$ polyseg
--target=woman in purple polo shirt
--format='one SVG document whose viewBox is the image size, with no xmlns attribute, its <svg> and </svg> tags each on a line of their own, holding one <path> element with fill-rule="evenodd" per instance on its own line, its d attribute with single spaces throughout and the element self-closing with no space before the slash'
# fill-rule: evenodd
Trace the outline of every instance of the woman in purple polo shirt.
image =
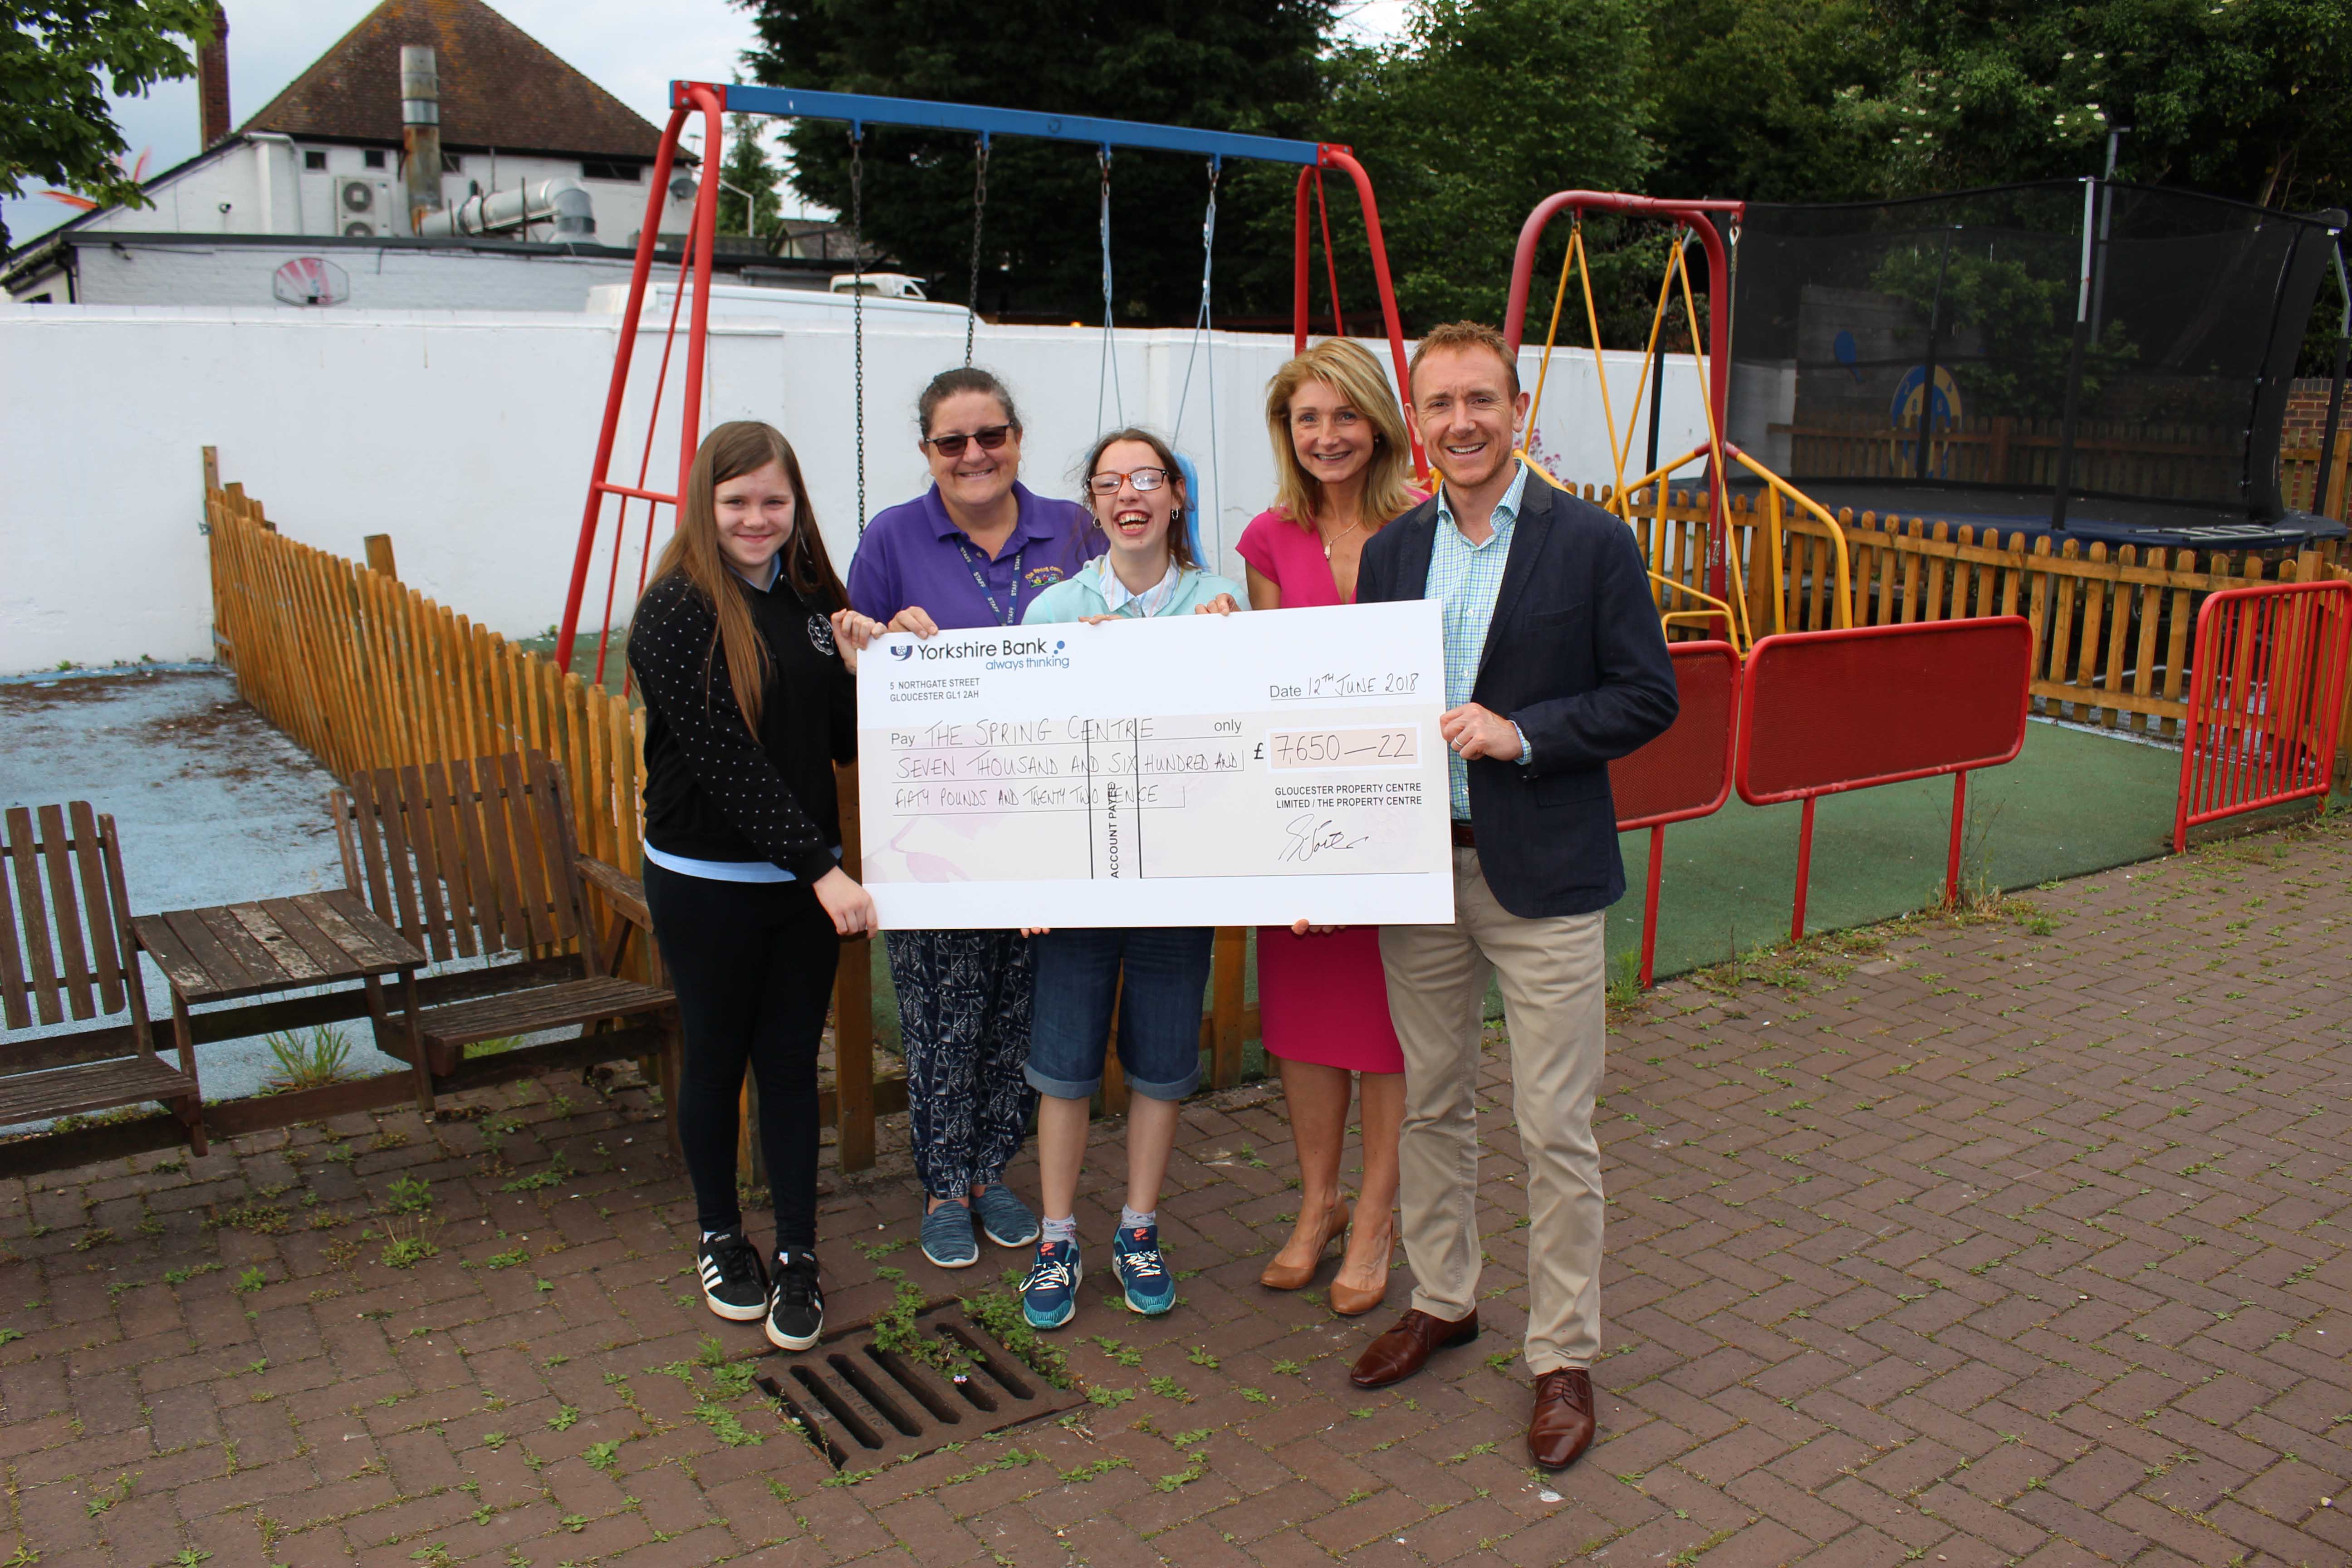
<svg viewBox="0 0 2352 1568">
<path fill-rule="evenodd" d="M 987 371 L 963 367 L 934 376 L 918 401 L 920 443 L 935 482 L 926 494 L 875 516 L 857 546 L 847 580 L 851 605 L 892 629 L 929 637 L 941 630 L 1017 625 L 1040 591 L 1069 575 L 1107 547 L 1082 505 L 1038 496 L 1018 482 L 1023 428 L 1009 391 Z M 979 1258 L 975 1225 L 1002 1247 L 1028 1246 L 1039 1234 L 1034 1215 L 1000 1179 L 1020 1147 L 1036 1099 L 1026 1081 L 1034 969 L 1029 941 L 1009 930 L 891 931 L 885 941 L 899 1007 L 915 1163 L 929 1200 L 920 1239 L 927 1258 L 942 1268 L 966 1268 Z"/>
</svg>

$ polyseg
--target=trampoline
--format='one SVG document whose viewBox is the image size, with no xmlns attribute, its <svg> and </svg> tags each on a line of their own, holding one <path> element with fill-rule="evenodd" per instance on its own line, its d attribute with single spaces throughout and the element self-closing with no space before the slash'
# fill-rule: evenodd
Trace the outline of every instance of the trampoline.
<svg viewBox="0 0 2352 1568">
<path fill-rule="evenodd" d="M 2184 192 L 2095 179 L 2008 185 L 1888 203 L 1748 206 L 1734 271 L 1734 354 L 1728 417 L 1733 440 L 1826 506 L 2018 534 L 2140 546 L 2290 552 L 2347 534 L 2345 523 L 2284 504 L 2279 458 L 2289 379 L 2346 215 L 2299 215 Z"/>
</svg>

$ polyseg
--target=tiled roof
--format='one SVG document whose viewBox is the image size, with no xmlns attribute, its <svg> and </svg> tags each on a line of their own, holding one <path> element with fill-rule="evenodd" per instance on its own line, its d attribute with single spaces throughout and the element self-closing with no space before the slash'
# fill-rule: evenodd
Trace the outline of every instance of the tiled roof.
<svg viewBox="0 0 2352 1568">
<path fill-rule="evenodd" d="M 280 132 L 299 138 L 399 143 L 402 138 L 399 58 L 404 45 L 430 45 L 436 50 L 443 146 L 449 150 L 499 149 L 605 158 L 652 159 L 660 139 L 657 128 L 479 0 L 384 0 L 247 123 L 244 130 Z"/>
</svg>

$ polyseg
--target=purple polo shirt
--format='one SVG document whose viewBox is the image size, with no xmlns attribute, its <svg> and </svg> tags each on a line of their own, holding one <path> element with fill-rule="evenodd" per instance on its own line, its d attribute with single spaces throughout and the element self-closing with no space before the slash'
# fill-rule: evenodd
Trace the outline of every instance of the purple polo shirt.
<svg viewBox="0 0 2352 1568">
<path fill-rule="evenodd" d="M 1106 550 L 1107 544 L 1086 509 L 1074 501 L 1043 499 L 1017 482 L 1012 487 L 1017 508 L 1016 526 L 993 561 L 968 539 L 949 515 L 936 484 L 920 498 L 886 510 L 871 520 L 852 557 L 847 586 L 851 605 L 858 613 L 886 623 L 909 605 L 921 606 L 943 630 L 1016 624 L 1038 594 Z"/>
</svg>

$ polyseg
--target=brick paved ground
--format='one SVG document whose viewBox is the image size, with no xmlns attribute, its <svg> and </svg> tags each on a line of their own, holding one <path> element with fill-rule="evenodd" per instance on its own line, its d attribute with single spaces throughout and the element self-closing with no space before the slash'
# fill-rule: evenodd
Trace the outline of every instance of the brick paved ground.
<svg viewBox="0 0 2352 1568">
<path fill-rule="evenodd" d="M 689 1304 L 688 1205 L 641 1093 L 555 1078 L 479 1097 L 488 1114 L 426 1126 L 406 1114 L 247 1140 L 195 1163 L 158 1158 L 0 1186 L 0 1434 L 5 1563 L 84 1564 L 919 1563 L 1543 1563 L 2341 1564 L 2351 1560 L 2348 1264 L 2352 837 L 2338 829 L 2250 839 L 2035 894 L 2033 912 L 1967 926 L 1924 921 L 1766 963 L 1744 977 L 1676 982 L 1617 1020 L 1603 1118 L 1612 1202 L 1601 1446 L 1557 1482 L 1524 1468 L 1525 1383 L 1510 1360 L 1524 1252 L 1507 1094 L 1488 1068 L 1489 1336 L 1408 1385 L 1372 1396 L 1349 1390 L 1344 1369 L 1370 1330 L 1253 1282 L 1295 1205 L 1278 1102 L 1251 1089 L 1190 1107 L 1163 1224 L 1187 1300 L 1154 1325 L 1088 1300 L 1061 1344 L 1102 1404 L 844 1484 L 751 1394 L 728 1402 L 724 1373 L 688 1366 L 708 1333 L 747 1358 L 764 1342 Z M 992 1282 L 936 1272 L 908 1245 L 917 1202 L 902 1174 L 836 1182 L 824 1220 L 836 1324 L 885 1305 L 894 1264 L 930 1294 Z M 430 1221 L 383 1215 L 396 1180 L 429 1183 Z M 439 1251 L 404 1271 L 385 1265 L 386 1225 Z M 1081 1212 L 1097 1239 L 1108 1223 L 1097 1186 Z M 720 1409 L 764 1441 L 730 1446 Z"/>
</svg>

